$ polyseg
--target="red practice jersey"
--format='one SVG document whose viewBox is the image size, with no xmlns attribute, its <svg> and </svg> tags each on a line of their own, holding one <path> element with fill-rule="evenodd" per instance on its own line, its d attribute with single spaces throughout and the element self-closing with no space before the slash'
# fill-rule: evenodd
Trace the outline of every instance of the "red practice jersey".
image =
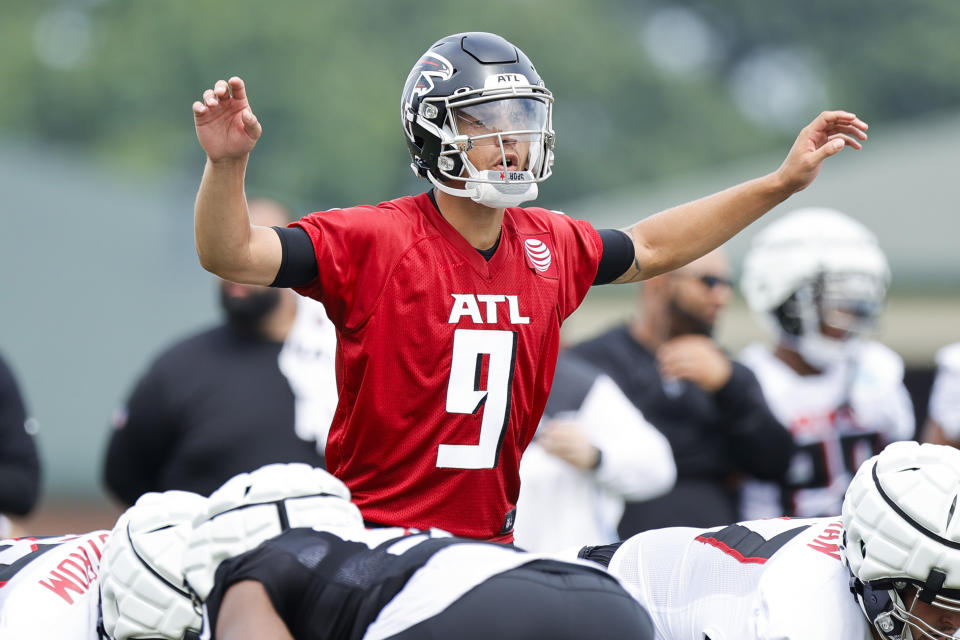
<svg viewBox="0 0 960 640">
<path fill-rule="evenodd" d="M 439 213 L 426 193 L 380 204 L 310 214 L 297 222 L 313 240 L 319 272 L 317 279 L 297 292 L 321 300 L 337 330 L 337 372 L 339 400 L 326 449 L 327 468 L 347 484 L 367 521 L 417 528 L 438 527 L 464 537 L 511 540 L 514 508 L 519 493 L 519 459 L 535 432 L 551 387 L 559 345 L 561 323 L 578 307 L 596 276 L 602 250 L 601 237 L 590 224 L 539 208 L 507 208 L 499 245 L 488 262 Z"/>
</svg>

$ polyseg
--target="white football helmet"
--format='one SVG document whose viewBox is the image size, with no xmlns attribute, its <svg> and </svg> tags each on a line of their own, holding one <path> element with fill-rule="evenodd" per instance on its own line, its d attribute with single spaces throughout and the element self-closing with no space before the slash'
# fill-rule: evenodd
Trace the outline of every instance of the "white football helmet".
<svg viewBox="0 0 960 640">
<path fill-rule="evenodd" d="M 345 484 L 324 470 L 301 463 L 267 465 L 250 473 L 241 474 L 232 478 L 209 497 L 207 510 L 196 518 L 184 558 L 184 577 L 191 591 L 205 601 L 213 587 L 216 570 L 223 561 L 257 547 L 262 542 L 290 528 L 305 527 L 320 529 L 364 529 L 364 524 L 359 509 L 350 501 L 351 495 Z"/>
<path fill-rule="evenodd" d="M 143 639 L 190 640 L 198 637 L 203 623 L 183 582 L 181 562 L 194 518 L 205 510 L 207 500 L 198 494 L 182 491 L 169 491 L 162 493 L 146 493 L 119 518 L 105 547 L 101 567 L 101 610 L 104 630 L 111 640 Z"/>
<path fill-rule="evenodd" d="M 960 624 L 960 488 L 960 451 L 952 447 L 906 441 L 893 443 L 861 466 L 846 493 L 842 509 L 844 531 L 843 556 L 853 578 L 851 588 L 871 624 L 886 638 L 893 640 L 910 640 L 917 637 L 945 640 L 952 637 Z"/>
<path fill-rule="evenodd" d="M 845 357 L 853 341 L 829 337 L 823 334 L 821 327 L 832 327 L 848 337 L 855 337 L 873 329 L 877 321 L 890 279 L 888 263 L 873 233 L 860 223 L 839 211 L 823 208 L 807 208 L 792 212 L 766 227 L 756 235 L 745 257 L 741 287 L 751 309 L 765 319 L 788 345 L 799 353 L 813 366 L 824 369 Z"/>
</svg>

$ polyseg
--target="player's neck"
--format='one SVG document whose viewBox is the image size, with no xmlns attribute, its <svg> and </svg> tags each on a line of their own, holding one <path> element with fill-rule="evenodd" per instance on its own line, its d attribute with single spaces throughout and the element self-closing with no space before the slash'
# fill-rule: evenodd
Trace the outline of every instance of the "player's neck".
<svg viewBox="0 0 960 640">
<path fill-rule="evenodd" d="M 782 344 L 778 344 L 774 351 L 774 355 L 785 364 L 801 376 L 809 376 L 822 374 L 821 370 L 814 367 L 810 364 L 797 352 L 789 348 Z"/>
<path fill-rule="evenodd" d="M 470 245 L 477 249 L 484 250 L 489 249 L 495 245 L 500 235 L 501 227 L 505 209 L 492 209 L 468 199 L 447 194 L 437 189 L 433 189 L 439 211 L 442 217 L 464 237 Z"/>
</svg>

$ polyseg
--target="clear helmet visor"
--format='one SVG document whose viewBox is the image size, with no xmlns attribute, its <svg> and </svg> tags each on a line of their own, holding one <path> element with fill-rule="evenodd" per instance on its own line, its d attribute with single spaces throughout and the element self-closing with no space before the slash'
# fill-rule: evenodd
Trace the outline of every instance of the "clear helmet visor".
<svg viewBox="0 0 960 640">
<path fill-rule="evenodd" d="M 550 111 L 547 103 L 542 100 L 533 98 L 506 98 L 451 108 L 450 126 L 454 136 L 454 151 L 464 153 L 465 163 L 477 173 L 488 171 L 509 173 L 530 172 L 531 176 L 514 180 L 522 181 L 539 180 L 545 178 L 545 157 L 552 144 L 552 133 L 550 127 Z"/>
</svg>

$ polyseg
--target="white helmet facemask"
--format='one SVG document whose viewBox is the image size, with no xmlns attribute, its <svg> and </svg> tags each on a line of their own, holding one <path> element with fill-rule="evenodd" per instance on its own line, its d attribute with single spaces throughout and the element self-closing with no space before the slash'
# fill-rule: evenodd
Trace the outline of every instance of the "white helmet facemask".
<svg viewBox="0 0 960 640">
<path fill-rule="evenodd" d="M 552 97 L 544 88 L 532 86 L 512 86 L 509 91 L 471 91 L 445 98 L 448 118 L 437 132 L 441 140 L 441 151 L 437 166 L 443 180 L 439 179 L 431 172 L 428 176 L 432 183 L 443 192 L 459 197 L 466 197 L 490 208 L 507 208 L 535 199 L 538 194 L 538 183 L 548 178 L 552 171 L 554 135 L 552 128 Z M 448 181 L 463 182 L 463 189 L 449 185 Z M 425 100 L 422 107 L 429 110 L 432 105 Z M 473 151 L 473 160 L 468 156 Z"/>
<path fill-rule="evenodd" d="M 776 310 L 785 320 L 789 310 L 799 330 L 794 334 L 781 328 L 781 340 L 800 354 L 806 362 L 820 370 L 826 370 L 844 361 L 850 361 L 855 358 L 862 337 L 874 331 L 882 308 L 886 287 L 882 279 L 871 274 L 861 273 L 841 273 L 837 274 L 823 274 L 799 287 L 784 308 Z M 843 337 L 835 337 L 825 334 L 829 330 Z"/>
</svg>

